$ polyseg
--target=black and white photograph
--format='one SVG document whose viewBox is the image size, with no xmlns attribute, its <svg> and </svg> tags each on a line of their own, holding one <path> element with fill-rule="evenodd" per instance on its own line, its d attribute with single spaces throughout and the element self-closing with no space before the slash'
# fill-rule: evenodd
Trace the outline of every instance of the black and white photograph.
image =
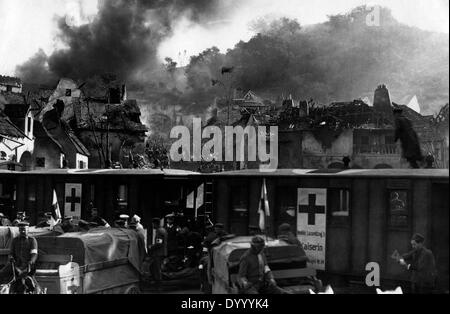
<svg viewBox="0 0 450 314">
<path fill-rule="evenodd" d="M 0 294 L 85 295 L 145 295 L 181 313 L 188 311 L 280 311 L 285 301 L 307 302 L 297 295 L 449 294 L 449 0 L 0 0 Z"/>
</svg>

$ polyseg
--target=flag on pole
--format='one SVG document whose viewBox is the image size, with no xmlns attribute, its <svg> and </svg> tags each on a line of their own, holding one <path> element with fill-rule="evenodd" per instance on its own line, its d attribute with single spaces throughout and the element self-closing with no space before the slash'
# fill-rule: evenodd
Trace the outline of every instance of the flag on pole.
<svg viewBox="0 0 450 314">
<path fill-rule="evenodd" d="M 261 231 L 265 231 L 266 229 L 266 217 L 270 217 L 270 213 L 269 204 L 268 200 L 266 182 L 264 178 L 263 181 L 261 192 L 261 197 L 259 203 L 258 209 L 259 219 L 259 227 Z"/>
<path fill-rule="evenodd" d="M 62 218 L 58 202 L 57 195 L 55 190 L 53 190 L 53 198 L 52 205 L 56 220 L 61 220 Z"/>
</svg>

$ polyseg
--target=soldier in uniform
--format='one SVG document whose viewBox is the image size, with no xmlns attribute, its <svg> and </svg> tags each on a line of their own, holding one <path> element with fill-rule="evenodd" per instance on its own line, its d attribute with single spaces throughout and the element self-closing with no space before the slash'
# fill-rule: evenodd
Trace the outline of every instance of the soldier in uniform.
<svg viewBox="0 0 450 314">
<path fill-rule="evenodd" d="M 160 218 L 153 218 L 152 223 L 153 228 L 151 245 L 149 246 L 148 251 L 150 259 L 150 272 L 155 282 L 155 287 L 159 290 L 162 278 L 161 273 L 161 265 L 168 252 L 167 248 L 168 236 L 166 230 L 160 226 L 161 222 Z"/>
<path fill-rule="evenodd" d="M 135 231 L 137 235 L 139 240 L 138 243 L 138 247 L 140 252 L 140 256 L 143 258 L 140 261 L 141 265 L 142 265 L 144 261 L 147 254 L 147 250 L 145 240 L 145 236 L 141 231 L 137 229 L 137 223 L 135 222 L 130 222 L 130 223 L 128 226 L 129 229 Z"/>
<path fill-rule="evenodd" d="M 14 226 L 18 226 L 20 222 L 25 222 L 26 218 L 26 216 L 25 212 L 18 212 L 16 216 L 16 218 L 13 222 L 12 225 Z"/>
<path fill-rule="evenodd" d="M 129 216 L 125 214 L 121 214 L 119 217 L 119 219 L 115 220 L 114 224 L 114 228 L 128 228 L 128 222 Z"/>
<path fill-rule="evenodd" d="M 136 231 L 140 237 L 144 240 L 145 246 L 145 251 L 147 252 L 146 233 L 146 231 L 141 223 L 141 219 L 139 216 L 135 215 L 131 218 L 131 221 L 129 225 L 130 229 L 132 229 Z"/>
<path fill-rule="evenodd" d="M 258 235 L 251 240 L 251 248 L 246 252 L 242 256 L 239 263 L 239 267 L 238 278 L 242 294 L 286 294 L 286 291 L 278 287 L 276 282 L 270 269 L 263 251 L 265 247 L 265 242 L 263 238 Z"/>
<path fill-rule="evenodd" d="M 178 233 L 182 230 L 177 226 L 175 224 L 175 218 L 174 214 L 170 214 L 165 217 L 166 221 L 166 225 L 165 230 L 166 230 L 168 239 L 167 240 L 167 244 L 168 256 L 176 256 L 179 254 L 178 241 Z"/>
<path fill-rule="evenodd" d="M 214 226 L 214 232 L 216 236 L 216 238 L 211 242 L 212 246 L 214 246 L 220 244 L 223 239 L 229 235 L 225 230 L 224 224 L 220 223 L 216 223 Z"/>
<path fill-rule="evenodd" d="M 395 143 L 399 140 L 401 141 L 402 151 L 402 155 L 409 163 L 412 168 L 420 168 L 418 162 L 422 162 L 423 158 L 418 137 L 414 129 L 410 120 L 403 116 L 403 110 L 400 108 L 396 108 L 393 110 L 395 121 Z"/>
<path fill-rule="evenodd" d="M 134 223 L 136 226 L 136 230 L 140 231 L 144 231 L 145 230 L 142 224 L 141 223 L 141 217 L 137 216 L 139 215 L 134 215 L 131 219 L 131 223 Z"/>
<path fill-rule="evenodd" d="M 17 284 L 19 284 L 19 280 L 23 280 L 27 292 L 33 292 L 36 287 L 35 281 L 33 278 L 35 271 L 35 266 L 38 256 L 38 245 L 36 239 L 28 235 L 29 222 L 18 222 L 19 232 L 19 236 L 13 239 L 11 244 L 9 262 L 0 272 L 0 282 L 10 281 L 13 275 L 13 268 L 17 279 Z M 17 287 L 12 287 L 14 291 Z"/>
<path fill-rule="evenodd" d="M 424 246 L 425 239 L 422 235 L 417 233 L 412 237 L 411 244 L 413 248 L 411 252 L 404 254 L 399 261 L 401 265 L 405 266 L 411 274 L 411 283 L 412 293 L 419 294 L 425 294 L 432 293 L 435 288 L 436 280 L 436 272 L 435 259 L 433 253 Z"/>
<path fill-rule="evenodd" d="M 97 227 L 104 227 L 109 228 L 110 226 L 107 221 L 98 215 L 98 209 L 96 208 L 92 208 L 91 211 L 91 216 L 89 220 L 89 223 L 95 223 Z"/>
<path fill-rule="evenodd" d="M 210 249 L 212 242 L 217 238 L 217 234 L 215 233 L 214 226 L 212 225 L 207 225 L 205 229 L 206 236 L 205 236 L 203 241 L 202 244 L 205 248 Z"/>
</svg>

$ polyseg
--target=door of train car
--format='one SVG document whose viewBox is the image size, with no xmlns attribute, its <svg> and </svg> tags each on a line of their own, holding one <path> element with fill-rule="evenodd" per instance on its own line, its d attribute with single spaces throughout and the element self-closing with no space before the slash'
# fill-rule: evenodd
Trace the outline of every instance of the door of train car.
<svg viewBox="0 0 450 314">
<path fill-rule="evenodd" d="M 13 179 L 5 178 L 0 179 L 0 212 L 10 218 L 11 220 L 15 218 L 16 211 L 15 206 L 16 208 L 16 185 Z"/>
<path fill-rule="evenodd" d="M 448 291 L 449 287 L 449 205 L 448 184 L 433 184 L 432 189 L 431 234 L 430 249 L 434 252 L 438 274 L 438 283 L 439 287 Z"/>
</svg>

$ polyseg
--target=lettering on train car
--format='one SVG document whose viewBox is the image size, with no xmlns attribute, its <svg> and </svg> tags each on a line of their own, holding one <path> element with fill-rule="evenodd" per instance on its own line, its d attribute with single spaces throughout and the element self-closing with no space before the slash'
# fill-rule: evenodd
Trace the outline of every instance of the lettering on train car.
<svg viewBox="0 0 450 314">
<path fill-rule="evenodd" d="M 298 239 L 303 243 L 303 247 L 313 267 L 320 270 L 325 270 L 326 234 L 326 219 L 327 189 L 308 189 L 300 188 L 298 191 L 298 210 L 297 221 Z"/>
</svg>

